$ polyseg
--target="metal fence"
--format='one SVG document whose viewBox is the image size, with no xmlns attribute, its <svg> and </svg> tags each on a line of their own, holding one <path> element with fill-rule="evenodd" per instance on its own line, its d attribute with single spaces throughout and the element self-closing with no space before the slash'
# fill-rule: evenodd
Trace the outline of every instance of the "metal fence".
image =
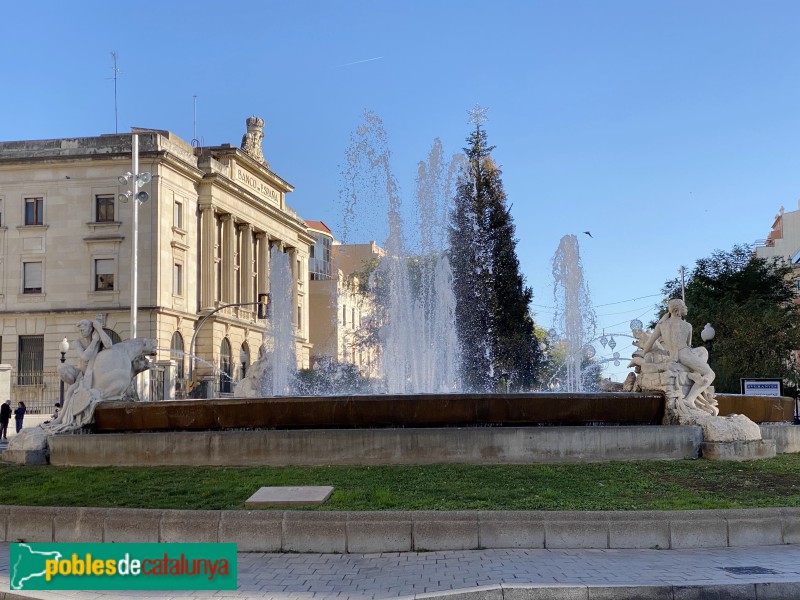
<svg viewBox="0 0 800 600">
<path fill-rule="evenodd" d="M 21 401 L 25 403 L 28 414 L 53 414 L 55 407 L 55 403 L 59 401 L 61 380 L 57 372 L 23 372 L 11 371 L 11 397 L 12 403 L 16 408 L 16 403 Z"/>
</svg>

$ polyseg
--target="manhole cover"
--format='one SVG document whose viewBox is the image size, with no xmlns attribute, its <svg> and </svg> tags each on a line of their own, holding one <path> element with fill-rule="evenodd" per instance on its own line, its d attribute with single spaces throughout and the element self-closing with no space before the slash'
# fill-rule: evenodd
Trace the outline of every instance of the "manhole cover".
<svg viewBox="0 0 800 600">
<path fill-rule="evenodd" d="M 721 569 L 734 574 L 748 575 L 757 574 L 778 574 L 778 572 L 771 569 L 761 567 L 757 566 L 745 566 L 743 567 L 722 567 Z"/>
</svg>

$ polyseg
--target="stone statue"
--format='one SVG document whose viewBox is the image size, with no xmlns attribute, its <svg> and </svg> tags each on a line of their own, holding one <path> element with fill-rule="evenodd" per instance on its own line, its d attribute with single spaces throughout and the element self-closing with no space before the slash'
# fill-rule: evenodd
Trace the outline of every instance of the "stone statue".
<svg viewBox="0 0 800 600">
<path fill-rule="evenodd" d="M 88 389 L 92 388 L 94 365 L 95 360 L 100 350 L 111 348 L 112 340 L 105 332 L 99 322 L 87 319 L 79 321 L 76 325 L 81 335 L 74 343 L 74 347 L 78 347 L 79 362 L 77 367 L 63 362 L 59 368 L 59 374 L 64 381 L 70 380 L 74 383 L 79 382 Z"/>
<path fill-rule="evenodd" d="M 268 168 L 270 168 L 264 157 L 262 147 L 263 135 L 263 128 L 265 124 L 264 120 L 255 116 L 251 116 L 246 121 L 247 131 L 242 139 L 241 147 L 243 151 L 259 162 L 263 164 Z"/>
<path fill-rule="evenodd" d="M 684 320 L 688 309 L 681 299 L 671 299 L 668 304 L 668 311 L 650 333 L 637 329 L 632 331 L 637 349 L 633 354 L 630 366 L 635 368 L 635 383 L 630 377 L 625 381 L 628 389 L 646 391 L 663 391 L 666 401 L 664 424 L 699 425 L 703 428 L 705 443 L 728 444 L 741 443 L 764 444 L 759 426 L 743 415 L 720 416 L 712 385 L 715 375 L 708 363 L 708 351 L 703 347 L 691 348 L 692 326 Z M 736 446 L 734 452 L 739 452 L 742 446 Z M 774 447 L 771 451 L 774 457 Z"/>
<path fill-rule="evenodd" d="M 263 343 L 259 348 L 259 353 L 257 358 L 250 367 L 245 377 L 236 384 L 234 391 L 234 396 L 238 398 L 254 398 L 266 396 L 264 389 L 266 383 L 272 380 L 272 372 L 268 359 L 267 349 Z"/>
<path fill-rule="evenodd" d="M 79 358 L 78 365 L 62 364 L 59 369 L 60 376 L 69 387 L 66 392 L 63 405 L 53 420 L 39 426 L 24 429 L 12 439 L 2 457 L 4 461 L 26 464 L 47 464 L 49 455 L 48 436 L 57 433 L 66 433 L 78 430 L 93 422 L 95 408 L 99 402 L 135 398 L 132 383 L 134 376 L 152 367 L 147 357 L 156 355 L 157 345 L 155 339 L 137 338 L 113 344 L 98 322 L 84 320 L 77 323 L 81 336 L 75 343 Z"/>
<path fill-rule="evenodd" d="M 680 407 L 693 407 L 715 415 L 719 413 L 716 407 L 709 407 L 710 400 L 700 397 L 709 387 L 716 376 L 708 364 L 708 354 L 706 349 L 701 347 L 693 349 L 691 346 L 692 326 L 682 318 L 687 315 L 687 307 L 681 299 L 671 299 L 668 304 L 668 313 L 658 323 L 642 348 L 642 352 L 645 356 L 652 351 L 655 344 L 661 340 L 668 354 L 671 369 L 680 383 L 682 372 L 692 383 L 691 388 L 682 396 Z"/>
<path fill-rule="evenodd" d="M 44 426 L 50 432 L 57 433 L 78 429 L 90 423 L 97 403 L 106 400 L 118 400 L 131 396 L 131 384 L 133 376 L 151 367 L 145 357 L 155 355 L 156 341 L 148 338 L 138 338 L 113 345 L 109 336 L 104 332 L 100 323 L 82 319 L 77 325 L 81 335 L 75 342 L 79 357 L 78 366 L 63 363 L 59 368 L 59 376 L 69 387 L 65 394 L 64 404 L 55 419 Z"/>
</svg>

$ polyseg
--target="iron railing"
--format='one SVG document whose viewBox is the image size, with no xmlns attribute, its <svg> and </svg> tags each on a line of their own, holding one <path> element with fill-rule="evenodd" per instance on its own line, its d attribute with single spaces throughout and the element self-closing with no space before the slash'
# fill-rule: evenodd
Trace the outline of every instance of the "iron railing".
<svg viewBox="0 0 800 600">
<path fill-rule="evenodd" d="M 28 414 L 52 414 L 55 409 L 55 404 L 60 398 L 60 384 L 61 380 L 57 372 L 40 371 L 36 372 L 23 372 L 11 371 L 11 396 L 13 407 L 16 408 L 16 403 L 21 401 L 25 403 Z"/>
</svg>

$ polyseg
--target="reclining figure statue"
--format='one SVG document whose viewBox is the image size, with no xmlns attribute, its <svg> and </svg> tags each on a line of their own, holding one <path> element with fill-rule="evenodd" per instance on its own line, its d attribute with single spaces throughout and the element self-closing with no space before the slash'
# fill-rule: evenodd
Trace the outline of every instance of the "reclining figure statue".
<svg viewBox="0 0 800 600">
<path fill-rule="evenodd" d="M 83 320 L 76 324 L 82 336 L 74 342 L 80 356 L 77 366 L 64 363 L 60 364 L 59 375 L 68 387 L 63 404 L 56 419 L 42 426 L 53 434 L 79 429 L 92 422 L 95 407 L 100 401 L 131 399 L 135 396 L 130 385 L 134 376 L 152 367 L 147 357 L 156 354 L 156 340 L 147 338 L 137 338 L 112 345 L 111 340 L 97 321 Z"/>
</svg>

